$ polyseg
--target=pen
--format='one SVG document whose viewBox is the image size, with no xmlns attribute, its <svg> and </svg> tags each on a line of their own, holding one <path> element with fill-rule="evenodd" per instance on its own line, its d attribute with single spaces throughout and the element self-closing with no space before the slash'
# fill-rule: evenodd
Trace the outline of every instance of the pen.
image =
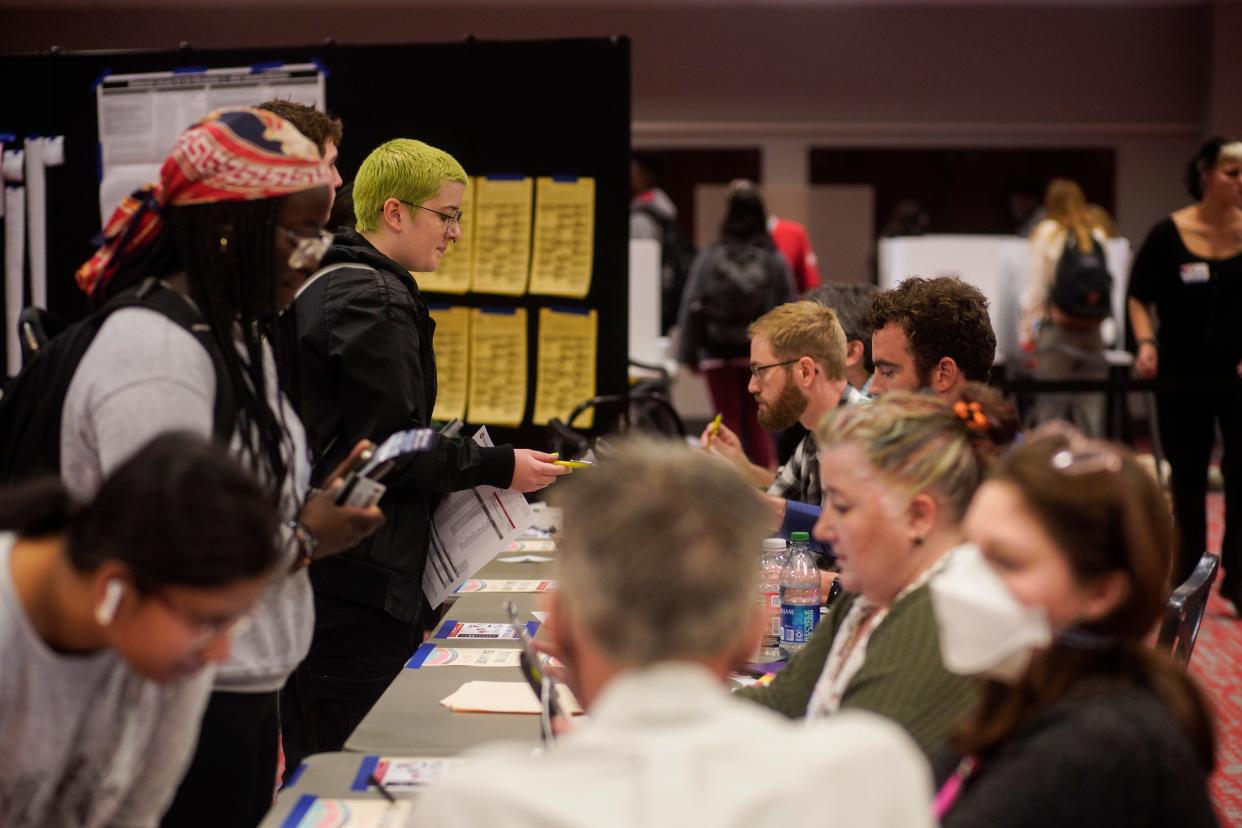
<svg viewBox="0 0 1242 828">
<path fill-rule="evenodd" d="M 368 777 L 368 782 L 377 789 L 388 802 L 395 804 L 396 800 L 383 784 L 377 777 L 373 771 Z"/>
<path fill-rule="evenodd" d="M 710 447 L 712 440 L 719 431 L 722 421 L 722 413 L 717 413 L 708 430 L 708 438 L 707 445 Z"/>
<path fill-rule="evenodd" d="M 551 462 L 555 465 L 561 466 L 572 469 L 589 468 L 593 468 L 595 464 L 585 461 L 555 460 Z"/>
</svg>

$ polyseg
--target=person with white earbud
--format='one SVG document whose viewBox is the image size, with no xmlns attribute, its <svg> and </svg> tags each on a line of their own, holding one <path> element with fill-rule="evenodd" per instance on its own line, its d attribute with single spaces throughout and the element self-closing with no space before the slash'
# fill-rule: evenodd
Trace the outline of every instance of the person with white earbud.
<svg viewBox="0 0 1242 828">
<path fill-rule="evenodd" d="M 981 703 L 952 736 L 953 753 L 936 763 L 941 786 L 934 809 L 945 828 L 1138 828 L 1176 825 L 1191 828 L 1217 826 L 1206 781 L 1214 763 L 1215 734 L 1205 696 L 1183 667 L 1150 646 L 1149 633 L 1161 615 L 1169 587 L 1173 534 L 1168 505 L 1157 481 L 1124 448 L 1088 439 L 1064 423 L 1054 423 L 1031 434 L 999 462 L 995 475 L 977 491 L 963 523 L 968 545 L 929 584 L 943 661 L 950 671 L 987 679 Z"/>
<path fill-rule="evenodd" d="M 36 481 L 0 494 L 0 757 L 0 826 L 157 826 L 190 762 L 217 665 L 228 657 L 231 637 L 242 628 L 279 561 L 277 516 L 266 493 L 226 451 L 193 434 L 169 432 L 152 441 L 112 473 L 89 504 L 76 503 L 59 480 Z"/>
</svg>

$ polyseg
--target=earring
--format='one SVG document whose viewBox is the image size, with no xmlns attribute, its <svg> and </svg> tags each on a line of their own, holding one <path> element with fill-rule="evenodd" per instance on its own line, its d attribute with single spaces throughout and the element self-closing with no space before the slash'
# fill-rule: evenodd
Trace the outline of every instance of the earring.
<svg viewBox="0 0 1242 828">
<path fill-rule="evenodd" d="M 226 252 L 229 244 L 229 239 L 225 236 L 221 236 L 219 239 L 219 247 L 222 252 Z"/>
<path fill-rule="evenodd" d="M 123 586 L 120 581 L 115 579 L 108 582 L 103 600 L 96 608 L 94 613 L 95 619 L 101 626 L 109 626 L 113 621 L 123 594 Z"/>
</svg>

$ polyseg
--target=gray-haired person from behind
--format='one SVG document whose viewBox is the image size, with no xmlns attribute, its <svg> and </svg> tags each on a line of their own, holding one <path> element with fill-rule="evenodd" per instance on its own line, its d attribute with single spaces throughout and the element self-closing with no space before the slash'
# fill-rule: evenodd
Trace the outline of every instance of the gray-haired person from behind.
<svg viewBox="0 0 1242 828">
<path fill-rule="evenodd" d="M 868 714 L 846 714 L 829 722 L 795 723 L 728 694 L 727 674 L 753 651 L 764 623 L 757 597 L 759 552 L 767 511 L 755 489 L 707 455 L 670 441 L 628 440 L 594 470 L 575 474 L 553 498 L 565 509 L 565 527 L 558 539 L 559 590 L 552 595 L 543 637 L 566 665 L 566 681 L 589 714 L 534 759 L 528 745 L 494 745 L 474 753 L 472 763 L 421 794 L 409 825 L 604 826 L 743 826 L 795 824 L 831 803 L 833 817 L 843 826 L 930 826 L 928 769 L 910 740 L 897 727 Z"/>
</svg>

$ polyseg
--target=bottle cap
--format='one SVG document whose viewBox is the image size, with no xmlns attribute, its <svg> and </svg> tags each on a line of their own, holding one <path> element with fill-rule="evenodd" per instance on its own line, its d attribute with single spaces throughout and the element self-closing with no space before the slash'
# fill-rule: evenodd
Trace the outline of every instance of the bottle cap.
<svg viewBox="0 0 1242 828">
<path fill-rule="evenodd" d="M 790 537 L 791 541 L 796 542 L 809 542 L 810 538 L 809 533 L 801 531 L 791 532 Z"/>
<path fill-rule="evenodd" d="M 765 552 L 771 551 L 782 552 L 786 550 L 787 544 L 784 538 L 765 538 L 762 542 L 762 550 Z"/>
</svg>

